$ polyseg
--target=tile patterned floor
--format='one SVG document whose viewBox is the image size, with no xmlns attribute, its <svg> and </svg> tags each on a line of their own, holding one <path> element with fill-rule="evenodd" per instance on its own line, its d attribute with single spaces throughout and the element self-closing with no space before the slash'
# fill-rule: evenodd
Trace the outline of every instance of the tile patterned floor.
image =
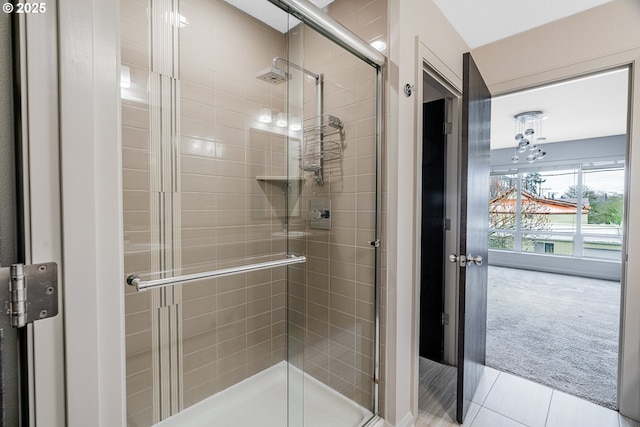
<svg viewBox="0 0 640 427">
<path fill-rule="evenodd" d="M 462 427 L 640 427 L 639 423 L 622 416 L 617 412 L 525 379 L 487 367 L 485 371 L 464 423 Z M 456 369 L 451 367 L 420 358 L 419 412 L 415 423 L 415 427 L 459 427 L 455 420 L 456 396 Z"/>
</svg>

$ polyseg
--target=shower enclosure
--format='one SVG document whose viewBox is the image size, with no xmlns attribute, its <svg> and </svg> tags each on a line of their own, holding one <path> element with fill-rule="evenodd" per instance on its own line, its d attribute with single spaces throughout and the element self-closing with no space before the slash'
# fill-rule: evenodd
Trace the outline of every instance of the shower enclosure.
<svg viewBox="0 0 640 427">
<path fill-rule="evenodd" d="M 121 5 L 121 61 L 123 204 L 126 286 L 127 417 L 129 426 L 213 426 L 364 426 L 377 416 L 379 397 L 379 186 L 381 98 L 383 56 L 332 19 L 354 21 L 354 30 L 384 38 L 386 29 L 386 2 L 374 1 L 358 7 L 348 0 L 325 1 L 323 11 L 304 0 L 238 2 L 230 0 L 122 0 Z M 374 19 L 361 23 L 353 18 L 361 6 Z"/>
</svg>

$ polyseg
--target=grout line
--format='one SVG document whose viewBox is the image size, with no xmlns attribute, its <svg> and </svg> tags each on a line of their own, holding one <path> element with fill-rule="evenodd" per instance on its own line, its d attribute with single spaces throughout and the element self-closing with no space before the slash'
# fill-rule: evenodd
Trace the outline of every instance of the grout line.
<svg viewBox="0 0 640 427">
<path fill-rule="evenodd" d="M 493 389 L 499 378 L 502 373 L 502 371 L 496 370 L 499 372 L 498 375 L 491 386 L 485 397 L 480 405 L 482 407 L 488 398 L 490 394 Z"/>
<path fill-rule="evenodd" d="M 524 427 L 528 427 L 525 424 L 515 419 L 503 414 L 488 408 L 484 407 L 485 409 L 499 415 L 512 421 L 523 426 Z M 471 426 L 469 427 L 474 427 L 472 426 Z M 475 422 L 475 419 L 474 420 Z"/>
<path fill-rule="evenodd" d="M 480 411 L 483 407 L 482 405 L 479 405 L 480 407 L 471 421 L 469 425 L 469 427 L 472 427 L 474 422 L 478 415 Z"/>
<path fill-rule="evenodd" d="M 551 396 L 547 410 L 547 413 L 545 419 L 545 427 L 547 425 L 550 412 L 551 403 L 552 403 L 554 396 L 556 390 L 551 388 L 552 392 Z"/>
</svg>

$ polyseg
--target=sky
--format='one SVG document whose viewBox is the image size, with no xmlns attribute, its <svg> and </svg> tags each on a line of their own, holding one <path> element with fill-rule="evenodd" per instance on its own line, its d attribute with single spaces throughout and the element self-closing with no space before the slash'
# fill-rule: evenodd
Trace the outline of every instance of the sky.
<svg viewBox="0 0 640 427">
<path fill-rule="evenodd" d="M 607 193 L 617 193 L 622 194 L 624 189 L 624 169 L 616 170 L 592 171 L 586 171 L 583 173 L 584 179 L 583 186 L 587 186 L 592 190 Z M 577 184 L 577 175 L 574 169 L 562 171 L 549 171 L 540 173 L 542 177 L 546 180 L 542 185 L 542 192 L 543 196 L 548 196 L 555 192 L 555 198 L 559 198 L 568 190 L 570 186 Z"/>
</svg>

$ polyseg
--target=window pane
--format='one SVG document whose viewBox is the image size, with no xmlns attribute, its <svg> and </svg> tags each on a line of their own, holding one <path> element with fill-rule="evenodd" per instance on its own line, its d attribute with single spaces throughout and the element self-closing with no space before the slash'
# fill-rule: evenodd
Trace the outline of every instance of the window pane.
<svg viewBox="0 0 640 427">
<path fill-rule="evenodd" d="M 503 232 L 489 232 L 489 249 L 510 250 L 514 250 L 514 237 L 512 234 Z"/>
<path fill-rule="evenodd" d="M 490 203 L 489 228 L 493 230 L 515 230 L 516 226 L 516 219 L 517 197 L 516 191 L 517 185 L 517 175 L 499 175 L 491 176 L 490 185 Z M 510 247 L 513 248 L 513 243 Z"/>
<path fill-rule="evenodd" d="M 578 210 L 577 205 L 577 169 L 572 169 L 523 173 L 521 184 L 522 191 L 521 212 L 521 230 L 526 231 L 530 230 L 543 231 L 574 232 L 576 228 Z M 586 210 L 583 210 L 584 217 L 582 222 L 586 222 Z"/>
<path fill-rule="evenodd" d="M 624 169 L 619 167 L 614 169 L 588 170 L 583 172 L 583 196 L 589 200 L 588 220 L 582 227 L 584 238 L 584 257 L 618 260 L 621 260 L 623 204 L 624 180 Z"/>
<path fill-rule="evenodd" d="M 573 256 L 574 248 L 574 240 L 573 236 L 567 235 L 545 235 L 545 236 L 530 234 L 523 235 L 522 242 L 522 251 L 525 252 L 538 253 L 548 255 L 554 255 Z"/>
</svg>

